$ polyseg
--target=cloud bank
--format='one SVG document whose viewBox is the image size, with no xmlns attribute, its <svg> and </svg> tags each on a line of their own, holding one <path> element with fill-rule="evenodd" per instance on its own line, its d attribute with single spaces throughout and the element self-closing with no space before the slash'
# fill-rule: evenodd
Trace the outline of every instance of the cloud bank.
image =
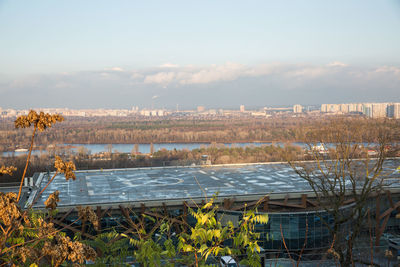
<svg viewBox="0 0 400 267">
<path fill-rule="evenodd" d="M 35 106 L 53 106 L 77 108 L 93 107 L 124 108 L 138 105 L 144 107 L 154 104 L 160 107 L 175 107 L 176 103 L 184 107 L 193 107 L 197 105 L 205 105 L 211 107 L 230 107 L 242 104 L 253 106 L 305 104 L 336 103 L 374 101 L 400 101 L 400 67 L 391 65 L 366 67 L 354 66 L 342 62 L 337 61 L 324 64 L 290 64 L 276 63 L 248 65 L 230 62 L 220 65 L 196 66 L 192 65 L 182 66 L 167 62 L 154 68 L 131 70 L 116 66 L 112 68 L 96 71 L 35 75 L 13 78 L 0 74 L 0 107 L 8 107 L 23 108 Z"/>
</svg>

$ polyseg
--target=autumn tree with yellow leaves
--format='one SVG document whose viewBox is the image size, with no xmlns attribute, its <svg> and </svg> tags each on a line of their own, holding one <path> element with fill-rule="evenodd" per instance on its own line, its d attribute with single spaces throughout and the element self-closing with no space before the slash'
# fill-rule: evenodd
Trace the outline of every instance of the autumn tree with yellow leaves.
<svg viewBox="0 0 400 267">
<path fill-rule="evenodd" d="M 97 257 L 95 251 L 89 246 L 77 241 L 72 240 L 61 231 L 64 229 L 57 229 L 49 219 L 53 214 L 50 212 L 41 212 L 35 211 L 30 207 L 24 211 L 18 203 L 21 198 L 22 186 L 29 163 L 35 136 L 37 130 L 42 131 L 51 127 L 54 123 L 63 121 L 65 119 L 60 115 L 52 115 L 42 112 L 38 113 L 31 110 L 27 116 L 21 116 L 16 119 L 15 124 L 15 128 L 30 128 L 33 124 L 33 131 L 31 137 L 30 147 L 26 163 L 19 187 L 18 195 L 14 193 L 9 193 L 5 194 L 0 191 L 0 265 L 15 266 L 24 265 L 39 266 L 43 264 L 49 264 L 53 266 L 59 266 L 67 260 L 74 263 L 82 263 L 89 258 L 93 260 Z M 54 175 L 47 185 L 42 190 L 39 195 L 41 195 L 57 174 L 61 173 L 65 175 L 66 179 L 75 179 L 75 175 L 73 172 L 76 168 L 72 162 L 64 162 L 60 157 L 56 157 L 55 165 L 56 171 Z M 55 209 L 59 200 L 58 196 L 59 192 L 57 191 L 51 194 L 45 202 L 46 207 L 49 211 Z M 0 176 L 6 175 L 10 175 L 17 169 L 12 166 L 0 166 Z"/>
</svg>

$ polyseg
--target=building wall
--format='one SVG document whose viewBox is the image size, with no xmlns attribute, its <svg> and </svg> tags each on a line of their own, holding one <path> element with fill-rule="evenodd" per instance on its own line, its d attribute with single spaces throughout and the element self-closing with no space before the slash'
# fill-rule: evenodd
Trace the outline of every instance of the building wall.
<svg viewBox="0 0 400 267">
<path fill-rule="evenodd" d="M 386 117 L 386 112 L 388 104 L 386 103 L 375 103 L 377 104 L 372 104 L 372 118 L 382 118 Z"/>
<path fill-rule="evenodd" d="M 297 104 L 293 106 L 293 112 L 296 113 L 302 113 L 303 107 L 301 105 Z"/>
<path fill-rule="evenodd" d="M 393 118 L 398 119 L 400 119 L 400 103 L 395 103 L 393 104 L 394 106 L 394 114 Z"/>
<path fill-rule="evenodd" d="M 329 247 L 333 241 L 329 231 L 324 222 L 333 223 L 333 217 L 324 211 L 309 211 L 307 212 L 268 212 L 268 217 L 269 219 L 267 224 L 261 224 L 256 226 L 256 230 L 260 235 L 259 245 L 268 251 L 286 250 L 283 243 L 283 237 L 289 250 L 299 250 L 303 247 L 307 232 L 307 243 L 305 248 L 309 250 Z M 240 212 L 228 212 L 226 214 L 231 217 L 235 216 L 239 217 L 235 221 L 239 220 Z M 342 225 L 342 231 L 347 233 L 350 229 L 350 222 L 346 225 Z M 350 212 L 353 206 L 351 205 L 342 208 L 343 212 Z"/>
<path fill-rule="evenodd" d="M 383 118 L 385 117 L 400 118 L 400 103 L 350 103 L 346 104 L 321 104 L 321 112 L 325 113 L 329 113 L 346 114 L 354 112 L 362 113 L 368 117 L 373 118 Z"/>
</svg>

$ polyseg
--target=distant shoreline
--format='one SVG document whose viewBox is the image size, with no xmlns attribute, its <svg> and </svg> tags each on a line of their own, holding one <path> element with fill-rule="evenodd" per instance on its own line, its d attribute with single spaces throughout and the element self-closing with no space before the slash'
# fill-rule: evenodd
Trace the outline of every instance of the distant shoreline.
<svg viewBox="0 0 400 267">
<path fill-rule="evenodd" d="M 170 150 L 179 150 L 188 149 L 186 150 L 200 149 L 204 146 L 209 147 L 214 145 L 217 146 L 226 146 L 230 148 L 233 146 L 245 148 L 245 147 L 269 145 L 280 144 L 284 144 L 288 142 L 270 142 L 258 141 L 256 142 L 229 142 L 225 143 L 209 142 L 178 142 L 146 143 L 87 143 L 76 143 L 72 144 L 70 143 L 54 145 L 54 146 L 45 148 L 41 146 L 34 147 L 33 152 L 34 154 L 47 153 L 52 150 L 58 150 L 69 149 L 76 153 L 79 148 L 83 147 L 88 150 L 92 154 L 106 152 L 111 149 L 120 153 L 131 153 L 135 146 L 138 145 L 139 152 L 144 154 L 149 153 L 152 144 L 156 152 L 163 149 Z M 17 156 L 27 154 L 29 151 L 4 151 L 0 153 L 4 157 L 15 155 Z M 292 144 L 297 142 L 291 142 Z M 110 145 L 112 147 L 106 147 Z"/>
</svg>

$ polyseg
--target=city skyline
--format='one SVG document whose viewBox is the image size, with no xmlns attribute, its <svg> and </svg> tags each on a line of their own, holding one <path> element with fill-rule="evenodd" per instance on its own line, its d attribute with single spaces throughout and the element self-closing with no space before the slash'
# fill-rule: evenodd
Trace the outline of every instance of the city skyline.
<svg viewBox="0 0 400 267">
<path fill-rule="evenodd" d="M 372 118 L 387 118 L 400 119 L 400 103 L 392 102 L 368 102 L 366 103 L 354 103 L 326 104 L 307 106 L 296 104 L 291 107 L 284 106 L 282 107 L 273 107 L 251 108 L 241 105 L 239 107 L 228 109 L 218 108 L 216 109 L 203 106 L 197 106 L 196 108 L 180 110 L 178 106 L 175 110 L 152 107 L 139 108 L 138 106 L 133 106 L 129 109 L 106 109 L 108 108 L 88 109 L 50 108 L 46 107 L 25 109 L 4 109 L 0 106 L 0 118 L 11 118 L 22 115 L 27 115 L 30 109 L 47 113 L 54 113 L 61 114 L 65 116 L 82 117 L 102 117 L 109 116 L 124 117 L 131 116 L 154 117 L 177 116 L 181 115 L 198 117 L 221 116 L 219 117 L 229 116 L 240 117 L 244 116 L 261 117 L 271 117 L 273 113 L 284 116 L 289 113 L 295 114 L 295 116 L 305 114 L 314 116 L 335 115 L 361 115 Z"/>
<path fill-rule="evenodd" d="M 234 1 L 204 1 L 200 3 L 175 1 L 134 2 L 126 1 L 67 1 L 50 2 L 40 0 L 36 1 L 0 1 L 0 35 L 3 39 L 0 43 L 0 106 L 7 108 L 28 108 L 39 102 L 41 106 L 77 108 L 128 108 L 134 105 L 172 108 L 178 105 L 184 108 L 203 105 L 226 108 L 241 105 L 251 106 L 309 104 L 336 102 L 400 102 L 400 37 L 397 32 L 400 27 L 400 2 L 392 0 L 378 2 L 374 1 L 256 1 L 249 3 Z"/>
</svg>

